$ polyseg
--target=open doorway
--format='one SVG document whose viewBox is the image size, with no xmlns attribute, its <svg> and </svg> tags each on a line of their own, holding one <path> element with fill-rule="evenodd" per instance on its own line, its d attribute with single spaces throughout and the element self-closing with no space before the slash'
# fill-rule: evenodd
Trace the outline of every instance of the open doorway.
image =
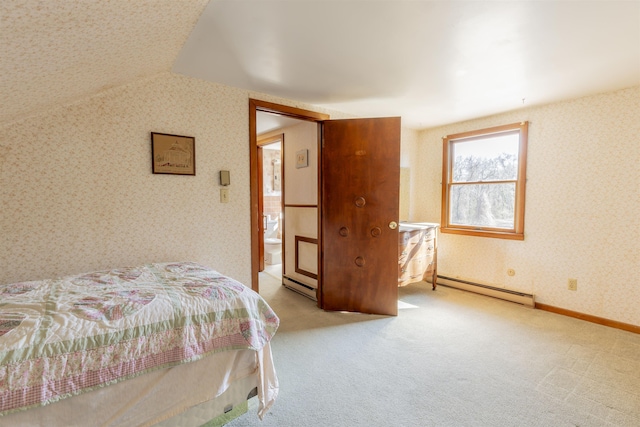
<svg viewBox="0 0 640 427">
<path fill-rule="evenodd" d="M 261 232 L 259 236 L 260 251 L 258 280 L 260 289 L 265 290 L 264 284 L 273 285 L 273 279 L 277 280 L 279 285 L 283 285 L 312 299 L 317 300 L 318 249 L 318 127 L 317 123 L 263 111 L 257 111 L 256 134 L 257 134 L 259 211 Z"/>
<path fill-rule="evenodd" d="M 282 181 L 284 191 L 283 242 L 284 265 L 282 285 L 317 300 L 319 308 L 334 311 L 351 311 L 375 314 L 397 315 L 399 190 L 400 162 L 400 117 L 332 120 L 326 115 L 261 101 L 250 99 L 251 218 L 252 288 L 259 292 L 260 246 L 263 218 L 260 208 L 260 177 L 257 117 L 260 112 L 285 116 L 313 123 L 303 123 L 310 132 L 303 131 L 312 138 L 304 138 L 303 145 L 294 145 L 293 150 L 287 149 L 292 139 L 285 134 Z M 298 186 L 294 192 L 287 183 L 294 183 Z M 295 225 L 290 231 L 288 224 Z"/>
<path fill-rule="evenodd" d="M 265 268 L 264 237 L 268 225 L 264 219 L 264 198 L 261 194 L 264 184 L 264 170 L 263 159 L 259 142 L 270 136 L 281 133 L 278 127 L 268 128 L 264 123 L 277 118 L 282 123 L 282 119 L 317 123 L 330 117 L 328 115 L 257 100 L 250 100 L 249 122 L 250 128 L 250 153 L 251 167 L 250 171 L 251 195 L 251 243 L 252 289 L 259 292 L 259 272 Z M 286 268 L 286 258 L 287 242 L 285 233 L 283 232 L 286 221 L 286 214 L 281 214 L 280 223 L 282 248 L 280 253 L 283 258 L 281 266 Z M 283 212 L 287 211 L 284 201 L 286 196 L 285 186 L 287 180 L 286 173 L 283 169 L 281 176 L 281 192 Z M 282 153 L 286 151 L 286 135 L 282 143 Z M 317 135 L 313 143 L 317 145 Z M 281 128 L 288 126 L 280 124 Z M 285 163 L 284 157 L 281 166 Z M 292 126 L 292 121 L 287 124 Z"/>
</svg>

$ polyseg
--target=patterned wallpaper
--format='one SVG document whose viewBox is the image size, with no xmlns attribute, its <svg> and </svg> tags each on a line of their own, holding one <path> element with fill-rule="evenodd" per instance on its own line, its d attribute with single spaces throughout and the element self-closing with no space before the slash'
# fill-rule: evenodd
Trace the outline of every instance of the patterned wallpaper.
<svg viewBox="0 0 640 427">
<path fill-rule="evenodd" d="M 80 102 L 57 107 L 47 113 L 17 121 L 0 128 L 0 284 L 55 277 L 98 269 L 161 261 L 192 260 L 206 264 L 245 283 L 250 283 L 250 240 L 248 99 L 252 97 L 307 109 L 311 106 L 167 73 L 105 91 Z M 150 131 L 196 137 L 197 176 L 155 175 L 151 173 Z M 218 171 L 222 169 L 231 171 L 230 203 L 219 203 Z"/>
<path fill-rule="evenodd" d="M 192 260 L 203 263 L 246 283 L 250 283 L 248 97 L 329 113 L 334 119 L 348 116 L 292 101 L 166 73 L 103 91 L 94 96 L 0 126 L 0 284 L 53 277 L 98 269 L 161 261 Z M 525 240 L 521 242 L 440 234 L 439 268 L 442 274 L 465 277 L 535 294 L 539 302 L 640 326 L 638 271 L 640 232 L 640 143 L 640 88 L 635 88 L 545 106 L 521 109 L 509 113 L 414 133 L 403 129 L 403 166 L 411 166 L 411 221 L 440 222 L 441 137 L 447 134 L 529 119 L 530 123 Z M 196 137 L 197 176 L 152 175 L 149 135 L 151 131 Z M 218 170 L 231 170 L 230 204 L 219 204 Z M 567 278 L 578 278 L 578 292 L 567 291 Z M 506 276 L 506 268 L 515 268 L 516 276 Z"/>
<path fill-rule="evenodd" d="M 529 134 L 525 222 L 525 241 L 519 241 L 441 234 L 439 242 L 439 274 L 472 279 L 535 295 L 538 302 L 631 324 L 640 325 L 640 186 L 640 87 L 538 107 L 526 108 L 503 114 L 419 132 L 416 162 L 422 166 L 411 172 L 414 183 L 411 198 L 411 220 L 440 222 L 442 153 L 442 137 L 450 134 L 526 120 L 530 121 Z M 567 278 L 578 278 L 578 290 L 574 292 L 567 289 Z M 510 278 L 505 271 L 509 268 L 515 269 L 516 275 Z"/>
<path fill-rule="evenodd" d="M 21 0 L 0 2 L 0 76 L 0 124 L 61 103 L 84 98 L 104 89 L 169 70 L 209 0 Z"/>
<path fill-rule="evenodd" d="M 247 104 L 237 90 L 218 87 L 212 88 L 194 81 L 163 75 L 164 76 L 105 92 L 86 101 L 57 109 L 49 114 L 24 120 L 2 129 L 0 145 L 9 151 L 0 167 L 2 202 L 0 248 L 0 283 L 50 277 L 96 269 L 158 261 L 193 259 L 240 275 L 243 266 L 242 253 L 249 250 L 241 243 L 248 227 L 248 198 L 240 189 L 248 180 L 248 170 L 234 165 L 248 163 L 247 130 L 238 126 L 224 126 L 246 118 Z M 151 170 L 150 131 L 194 136 L 196 143 L 197 176 L 152 175 Z M 217 171 L 228 168 L 232 173 L 231 204 L 219 205 Z M 223 262 L 218 262 L 215 255 L 225 251 L 233 255 Z M 237 234 L 237 240 L 228 237 Z"/>
</svg>

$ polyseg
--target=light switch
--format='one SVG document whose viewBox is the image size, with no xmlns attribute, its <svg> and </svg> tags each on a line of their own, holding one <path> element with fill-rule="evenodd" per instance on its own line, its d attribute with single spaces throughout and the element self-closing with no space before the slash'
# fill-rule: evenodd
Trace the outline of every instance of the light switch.
<svg viewBox="0 0 640 427">
<path fill-rule="evenodd" d="M 228 203 L 229 201 L 229 189 L 227 188 L 221 188 L 220 191 L 220 202 L 223 203 Z"/>
</svg>

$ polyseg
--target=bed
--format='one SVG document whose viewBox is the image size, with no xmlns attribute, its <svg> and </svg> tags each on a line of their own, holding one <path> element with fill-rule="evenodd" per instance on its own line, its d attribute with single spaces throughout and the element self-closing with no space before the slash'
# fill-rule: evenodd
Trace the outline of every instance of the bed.
<svg viewBox="0 0 640 427">
<path fill-rule="evenodd" d="M 89 273 L 56 279 L 0 285 L 0 425 L 90 426 L 95 425 L 218 425 L 246 411 L 248 398 L 256 395 L 258 415 L 261 419 L 274 402 L 278 393 L 278 382 L 271 355 L 270 341 L 279 326 L 279 318 L 259 295 L 240 283 L 202 265 L 191 262 L 161 263 Z"/>
</svg>

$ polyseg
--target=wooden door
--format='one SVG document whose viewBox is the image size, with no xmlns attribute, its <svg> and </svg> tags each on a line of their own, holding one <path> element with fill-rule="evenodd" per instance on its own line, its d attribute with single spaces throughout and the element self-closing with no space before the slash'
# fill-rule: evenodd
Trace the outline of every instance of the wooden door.
<svg viewBox="0 0 640 427">
<path fill-rule="evenodd" d="M 374 314 L 397 315 L 398 283 L 398 239 L 400 151 L 400 118 L 332 120 L 322 123 L 321 169 L 320 268 L 319 306 L 325 310 L 362 312 Z"/>
</svg>

